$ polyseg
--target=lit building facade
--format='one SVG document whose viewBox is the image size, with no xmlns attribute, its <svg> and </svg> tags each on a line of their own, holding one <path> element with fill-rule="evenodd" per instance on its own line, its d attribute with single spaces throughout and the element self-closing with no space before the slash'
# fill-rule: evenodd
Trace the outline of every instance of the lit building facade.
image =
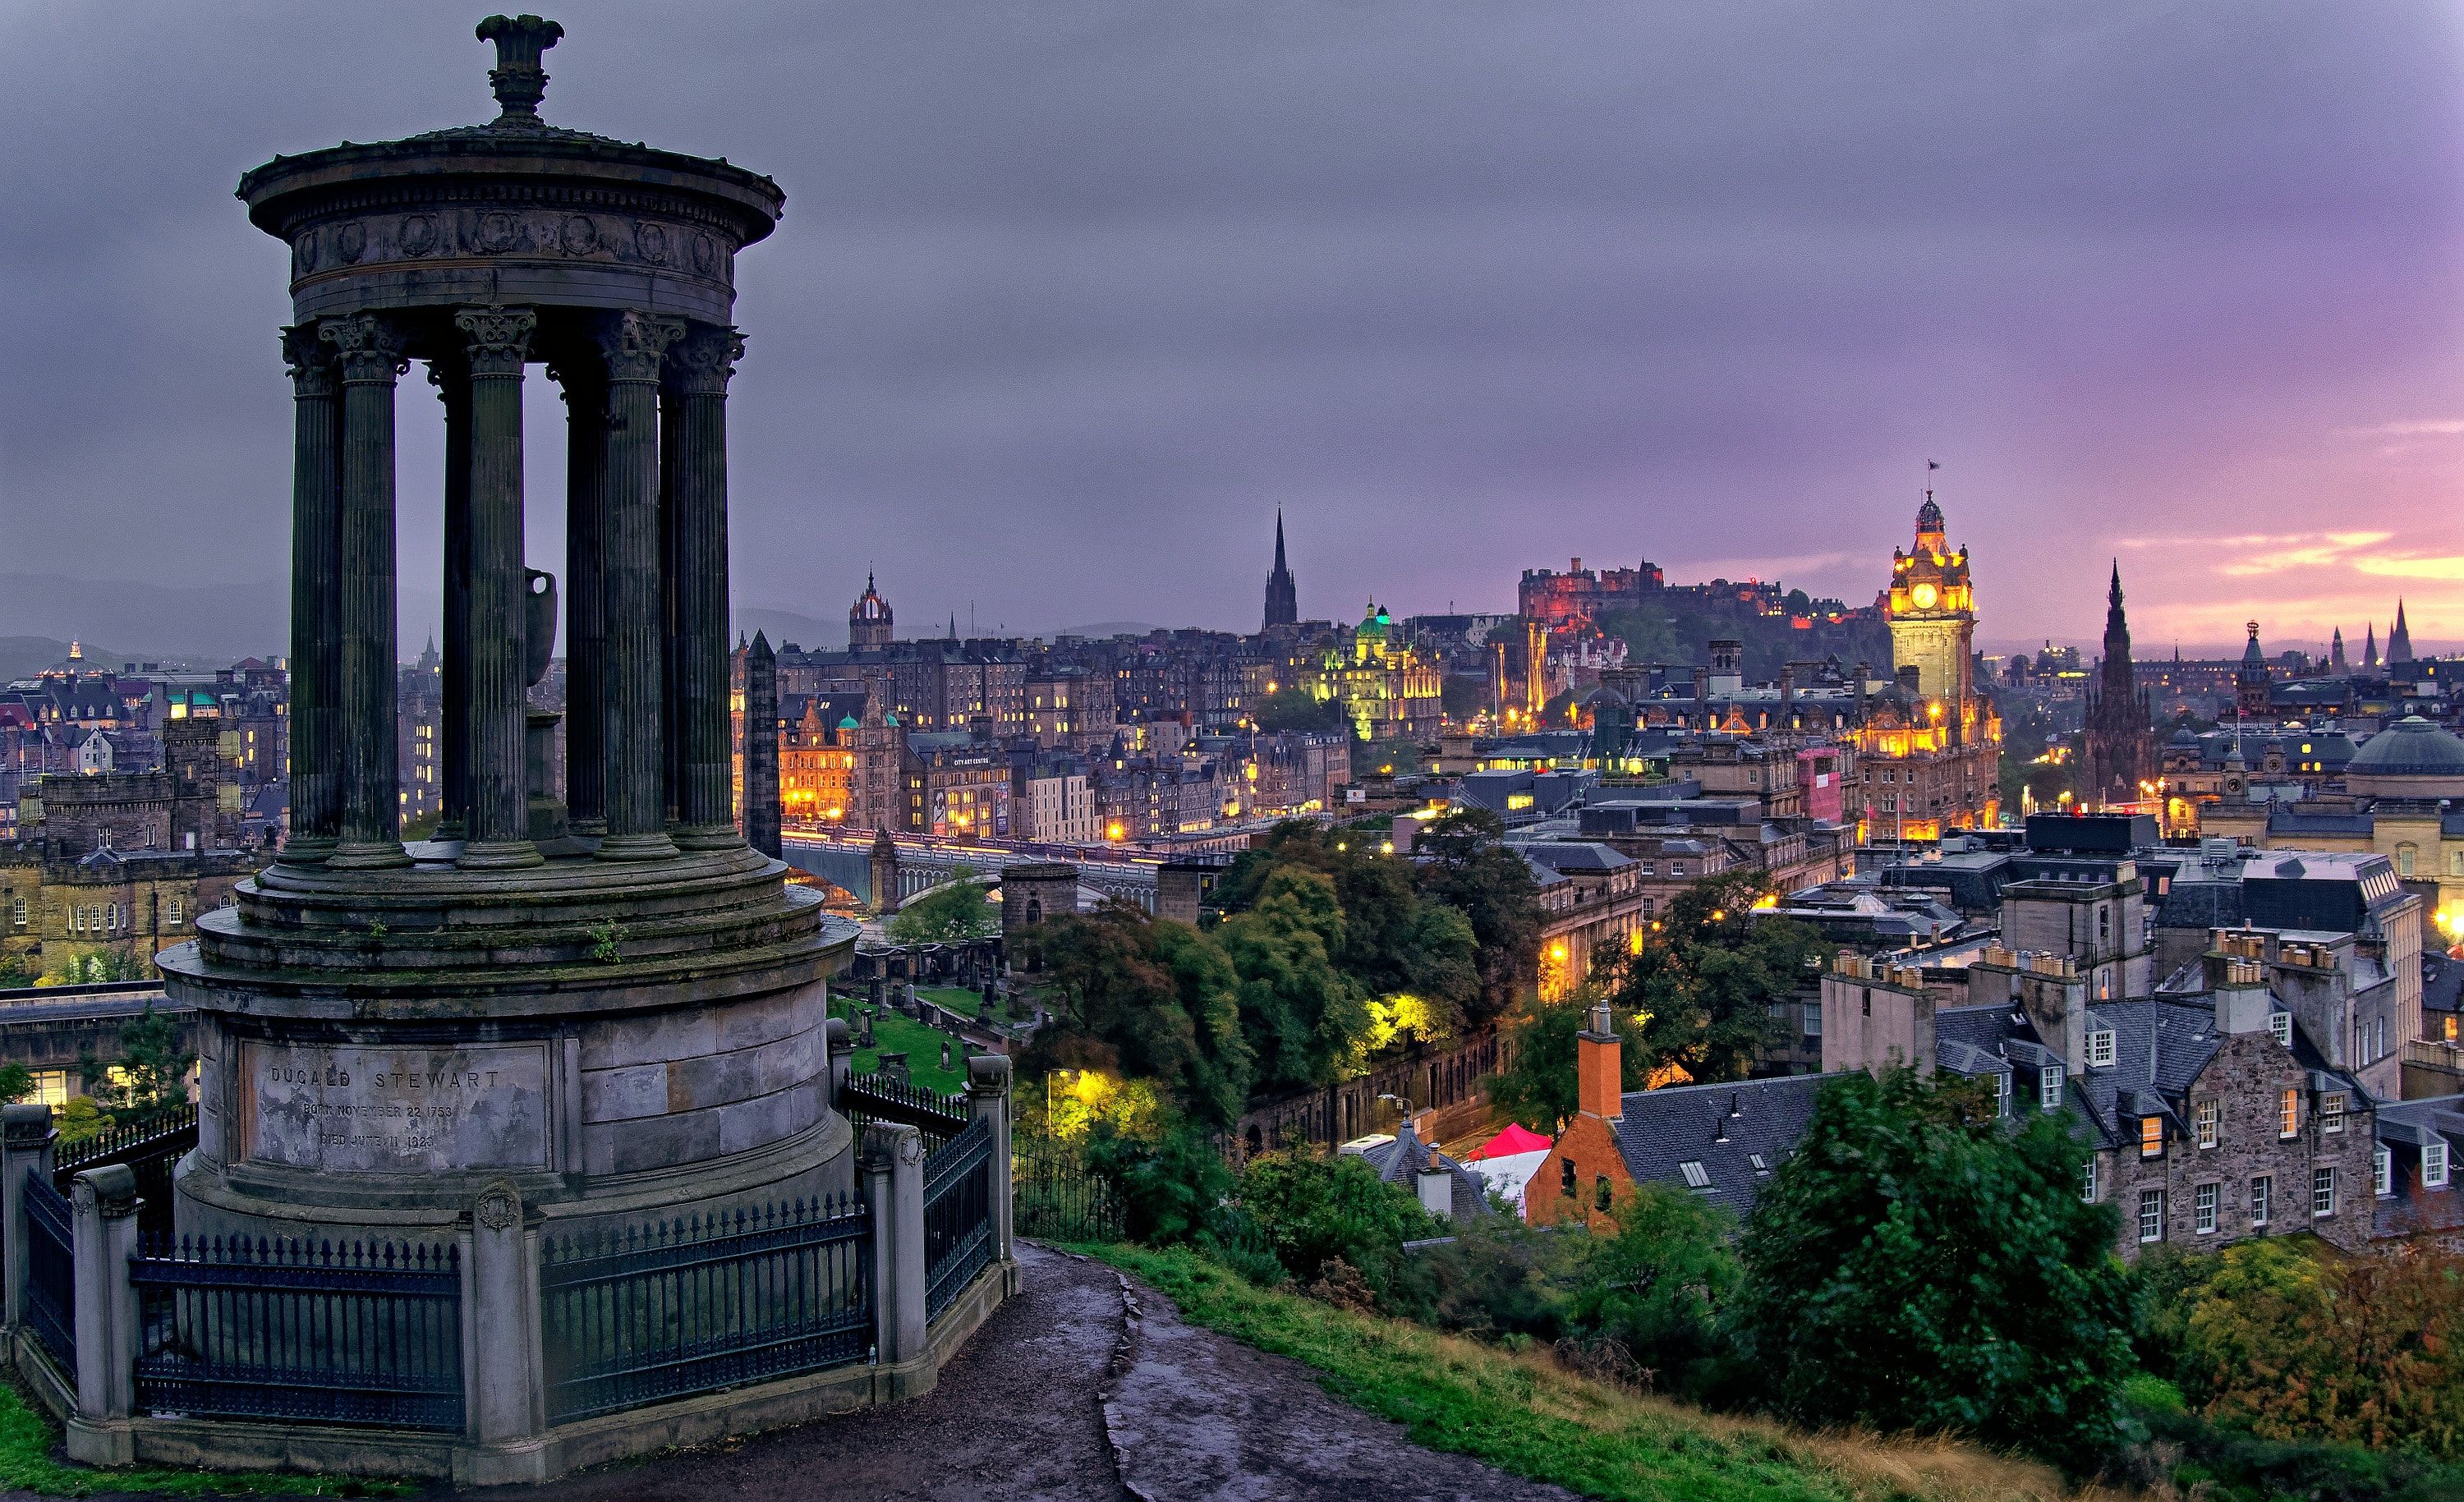
<svg viewBox="0 0 2464 1502">
<path fill-rule="evenodd" d="M 1317 701 L 1338 701 L 1353 734 L 1360 740 L 1434 739 L 1442 725 L 1441 680 L 1439 669 L 1407 642 L 1397 642 L 1391 614 L 1373 601 L 1348 642 L 1338 641 L 1304 674 L 1304 686 Z"/>
<path fill-rule="evenodd" d="M 1967 551 L 1948 545 L 1943 512 L 1929 490 L 1918 513 L 1914 547 L 1896 551 L 1884 607 L 1893 646 L 1897 693 L 1879 696 L 1854 735 L 1864 839 L 1935 839 L 1947 829 L 1992 826 L 2001 818 L 1998 777 L 2001 726 L 1991 697 L 1977 691 L 1974 679 L 1974 601 Z"/>
</svg>

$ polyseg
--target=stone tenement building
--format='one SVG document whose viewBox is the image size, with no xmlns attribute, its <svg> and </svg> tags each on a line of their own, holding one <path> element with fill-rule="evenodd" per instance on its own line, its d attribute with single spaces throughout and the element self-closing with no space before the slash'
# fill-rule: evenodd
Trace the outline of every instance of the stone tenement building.
<svg viewBox="0 0 2464 1502">
<path fill-rule="evenodd" d="M 2066 959 L 1994 947 L 1968 969 L 1968 1005 L 1938 1008 L 1918 969 L 1845 953 L 1821 984 L 1825 1071 L 1909 1066 L 1929 1073 L 1938 1069 L 1988 1082 L 2004 1115 L 2069 1110 L 2086 1125 L 2093 1150 L 2081 1196 L 2121 1209 L 2117 1250 L 2128 1259 L 2163 1242 L 2189 1248 L 2308 1230 L 2341 1250 L 2357 1250 L 2374 1236 L 2374 1099 L 2351 1074 L 2336 1068 L 2258 962 L 2214 950 L 2198 972 L 2150 998 L 2094 1001 L 2081 969 Z"/>
<path fill-rule="evenodd" d="M 75 957 L 105 948 L 147 955 L 189 938 L 200 913 L 229 904 L 234 885 L 258 863 L 254 851 L 244 847 L 239 770 L 222 754 L 231 737 L 217 718 L 200 715 L 167 721 L 163 734 L 167 764 L 163 770 L 44 775 L 19 795 L 19 838 L 0 845 L 0 952 L 40 975 Z"/>
</svg>

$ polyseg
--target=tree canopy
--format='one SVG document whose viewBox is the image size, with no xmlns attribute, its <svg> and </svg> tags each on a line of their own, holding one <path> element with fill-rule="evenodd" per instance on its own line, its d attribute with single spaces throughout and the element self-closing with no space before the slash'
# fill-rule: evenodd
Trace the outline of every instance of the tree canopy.
<svg viewBox="0 0 2464 1502">
<path fill-rule="evenodd" d="M 1091 914 L 1066 916 L 1044 926 L 1039 952 L 1047 976 L 1045 990 L 1063 1024 L 1037 1044 L 1045 1066 L 1098 1067 L 1155 1082 L 1190 1119 L 1213 1126 L 1228 1125 L 1238 1115 L 1252 1087 L 1256 1061 L 1243 1024 L 1238 976 L 1222 948 L 1188 925 L 1152 918 L 1131 903 L 1112 903 Z"/>
<path fill-rule="evenodd" d="M 1758 1054 L 1780 1031 L 1771 1009 L 1795 997 L 1825 947 L 1816 929 L 1792 920 L 1754 916 L 1754 905 L 1769 892 L 1766 877 L 1748 869 L 1706 878 L 1680 892 L 1628 953 L 1604 948 L 1595 959 L 1595 975 L 1619 1017 L 1639 1019 L 1627 1062 L 1648 1076 L 1674 1064 L 1692 1079 L 1705 1082 L 1744 1078 Z"/>
<path fill-rule="evenodd" d="M 919 895 L 898 910 L 888 925 L 889 936 L 897 943 L 911 945 L 958 942 L 987 936 L 999 930 L 1000 916 L 987 889 L 974 881 L 975 873 L 962 864 L 954 868 L 949 881 Z"/>
<path fill-rule="evenodd" d="M 1503 843 L 1504 823 L 1495 814 L 1482 809 L 1463 809 L 1431 821 L 1419 830 L 1414 843 L 1416 883 L 1422 896 L 1452 907 L 1468 921 L 1476 945 L 1477 991 L 1464 1006 L 1464 1021 L 1473 1026 L 1483 1026 L 1506 1014 L 1536 984 L 1542 914 L 1536 882 L 1524 858 Z"/>
</svg>

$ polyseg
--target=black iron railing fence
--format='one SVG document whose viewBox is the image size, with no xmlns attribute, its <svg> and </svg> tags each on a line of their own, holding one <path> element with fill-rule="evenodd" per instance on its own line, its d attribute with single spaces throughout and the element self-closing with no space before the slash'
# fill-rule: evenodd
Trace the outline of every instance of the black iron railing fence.
<svg viewBox="0 0 2464 1502">
<path fill-rule="evenodd" d="M 128 1263 L 138 1296 L 141 1344 L 134 1374 L 138 1408 L 160 1415 L 292 1420 L 458 1432 L 465 1426 L 458 1252 L 451 1246 L 187 1239 L 145 1243 Z"/>
<path fill-rule="evenodd" d="M 1013 1205 L 1017 1235 L 1058 1241 L 1118 1241 L 1128 1233 L 1124 1208 L 1113 1187 L 1092 1172 L 1078 1145 L 1053 1137 L 1022 1133 L 1013 1140 Z"/>
<path fill-rule="evenodd" d="M 28 1234 L 23 1301 L 29 1325 L 58 1366 L 74 1381 L 77 1369 L 74 1231 L 69 1202 L 41 1172 L 30 1166 L 25 1176 L 24 1190 Z"/>
<path fill-rule="evenodd" d="M 861 1362 L 871 1355 L 874 1329 L 870 1210 L 861 1200 L 840 1196 L 581 1238 L 556 1238 L 544 1247 L 540 1270 L 548 1420 L 563 1422 L 687 1395 Z"/>
<path fill-rule="evenodd" d="M 993 1121 L 980 1117 L 946 1144 L 928 1153 L 924 1167 L 924 1224 L 928 1321 L 935 1317 L 993 1257 L 992 1176 Z"/>
<path fill-rule="evenodd" d="M 971 1115 L 966 1096 L 942 1096 L 924 1088 L 870 1075 L 850 1077 L 839 1094 L 837 1104 L 842 1114 L 859 1129 L 869 1121 L 879 1121 L 917 1126 L 928 1152 L 943 1146 L 968 1128 Z"/>
<path fill-rule="evenodd" d="M 54 1186 L 65 1196 L 77 1171 L 112 1165 L 126 1165 L 135 1175 L 142 1203 L 139 1213 L 141 1234 L 165 1237 L 173 1231 L 173 1173 L 179 1160 L 198 1143 L 198 1116 L 195 1104 L 182 1103 L 121 1124 L 98 1136 L 56 1150 Z"/>
</svg>

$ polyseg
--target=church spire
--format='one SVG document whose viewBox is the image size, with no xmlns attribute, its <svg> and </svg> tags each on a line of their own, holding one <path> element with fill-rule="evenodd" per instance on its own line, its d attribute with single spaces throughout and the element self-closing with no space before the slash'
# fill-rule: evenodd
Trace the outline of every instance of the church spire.
<svg viewBox="0 0 2464 1502">
<path fill-rule="evenodd" d="M 1276 521 L 1273 568 L 1265 584 L 1262 630 L 1297 623 L 1298 616 L 1295 581 L 1287 566 L 1282 512 L 1279 507 Z"/>
<path fill-rule="evenodd" d="M 2397 612 L 2387 643 L 2387 661 L 2388 664 L 2410 663 L 2413 657 L 2403 599 L 2399 598 Z"/>
</svg>

